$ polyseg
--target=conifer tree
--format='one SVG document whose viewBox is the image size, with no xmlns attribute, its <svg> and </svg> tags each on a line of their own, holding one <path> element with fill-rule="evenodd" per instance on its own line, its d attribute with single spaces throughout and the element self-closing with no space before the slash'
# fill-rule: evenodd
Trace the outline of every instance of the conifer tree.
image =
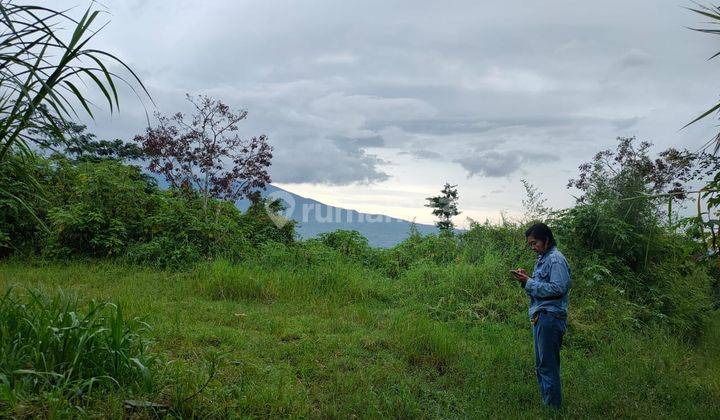
<svg viewBox="0 0 720 420">
<path fill-rule="evenodd" d="M 448 183 L 445 183 L 440 195 L 426 198 L 429 203 L 424 205 L 433 209 L 432 214 L 440 219 L 434 224 L 443 232 L 452 232 L 454 228 L 454 224 L 452 221 L 452 217 L 459 215 L 457 204 L 459 196 L 457 189 L 457 185 L 452 185 Z"/>
</svg>

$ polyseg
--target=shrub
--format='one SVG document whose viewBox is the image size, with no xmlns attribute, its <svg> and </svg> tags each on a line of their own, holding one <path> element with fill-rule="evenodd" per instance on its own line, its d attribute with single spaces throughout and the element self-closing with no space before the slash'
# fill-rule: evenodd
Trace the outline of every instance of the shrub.
<svg viewBox="0 0 720 420">
<path fill-rule="evenodd" d="M 143 223 L 143 235 L 140 241 L 127 251 L 127 259 L 137 263 L 159 267 L 179 267 L 188 266 L 202 259 L 220 255 L 238 259 L 247 253 L 249 245 L 241 235 L 241 213 L 230 203 L 217 200 L 209 200 L 206 204 L 200 195 L 190 192 L 169 191 L 158 192 L 156 199 L 156 207 Z"/>
<path fill-rule="evenodd" d="M 352 259 L 359 260 L 366 258 L 370 250 L 367 239 L 355 230 L 335 230 L 335 231 L 323 233 L 317 236 L 321 242 L 329 247 L 338 251 L 343 255 Z"/>
<path fill-rule="evenodd" d="M 78 255 L 104 257 L 121 255 L 129 244 L 140 240 L 143 235 L 143 224 L 156 204 L 157 188 L 144 177 L 138 168 L 111 161 L 92 163 L 86 162 L 73 165 L 63 161 L 58 161 L 58 167 L 48 185 L 51 205 L 48 214 L 50 229 L 47 252 L 51 255 L 67 256 Z"/>
<path fill-rule="evenodd" d="M 276 214 L 283 209 L 279 202 L 267 203 L 263 199 L 252 204 L 240 218 L 240 226 L 239 235 L 246 239 L 251 244 L 256 246 L 263 243 L 270 242 L 289 244 L 295 240 L 295 221 L 282 219 L 283 224 L 278 227 L 268 213 L 276 212 Z M 276 220 L 280 221 L 280 215 Z"/>
<path fill-rule="evenodd" d="M 125 260 L 134 264 L 159 268 L 179 268 L 186 267 L 200 260 L 201 255 L 198 249 L 191 243 L 187 241 L 181 242 L 174 240 L 168 236 L 160 236 L 151 239 L 149 242 L 144 242 L 138 243 L 130 247 L 124 257 Z"/>
<path fill-rule="evenodd" d="M 47 201 L 37 192 L 39 183 L 50 172 L 47 163 L 42 159 L 30 154 L 21 155 L 10 153 L 5 160 L 0 161 L 0 257 L 6 256 L 13 252 L 18 253 L 33 253 L 40 249 L 44 231 L 41 220 L 47 211 Z"/>
<path fill-rule="evenodd" d="M 368 265 L 379 270 L 391 278 L 397 278 L 414 264 L 421 264 L 427 261 L 441 265 L 459 261 L 459 247 L 458 236 L 450 232 L 442 233 L 438 235 L 432 235 L 423 236 L 416 232 L 412 232 L 406 240 L 391 248 L 376 250 L 368 256 Z"/>
<path fill-rule="evenodd" d="M 29 218 L 16 200 L 6 200 L 0 195 L 0 221 L 5 222 L 0 233 L 0 239 L 5 245 L 4 252 L 9 253 L 11 244 L 16 250 L 25 241 L 27 246 L 50 257 L 68 257 L 121 258 L 129 262 L 158 267 L 186 267 L 202 259 L 220 256 L 236 260 L 247 257 L 254 246 L 270 241 L 290 243 L 294 240 L 294 223 L 277 228 L 261 204 L 254 205 L 244 215 L 230 202 L 204 198 L 195 192 L 186 190 L 160 191 L 154 180 L 143 174 L 139 168 L 111 160 L 92 162 L 71 162 L 61 158 L 46 160 L 36 158 L 42 186 L 48 192 L 46 201 L 36 200 L 35 212 L 50 228 L 46 234 L 40 227 L 41 221 Z M 0 187 L 14 186 L 11 174 L 0 171 Z"/>
<path fill-rule="evenodd" d="M 483 225 L 471 220 L 470 229 L 459 235 L 459 242 L 458 247 L 462 260 L 471 263 L 479 262 L 489 254 L 509 262 L 511 267 L 516 267 L 524 263 L 529 265 L 532 255 L 527 248 L 524 236 L 524 227 L 507 223 L 495 226 L 486 221 Z"/>
</svg>

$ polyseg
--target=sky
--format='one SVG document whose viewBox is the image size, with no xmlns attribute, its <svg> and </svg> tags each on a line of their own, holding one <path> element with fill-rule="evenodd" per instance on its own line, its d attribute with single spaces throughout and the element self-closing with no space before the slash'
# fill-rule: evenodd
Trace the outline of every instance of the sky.
<svg viewBox="0 0 720 420">
<path fill-rule="evenodd" d="M 271 171 L 273 183 L 292 192 L 335 206 L 429 223 L 434 220 L 424 198 L 437 194 L 446 182 L 459 185 L 460 226 L 466 219 L 498 221 L 502 212 L 511 217 L 522 215 L 523 178 L 538 187 L 553 208 L 570 207 L 577 192 L 566 188 L 568 179 L 577 174 L 577 167 L 602 149 L 613 148 L 619 135 L 651 141 L 658 152 L 670 146 L 696 150 L 716 133 L 717 121 L 706 120 L 681 131 L 681 127 L 715 103 L 720 92 L 720 61 L 707 61 L 720 47 L 720 39 L 691 31 L 686 27 L 701 25 L 704 19 L 683 8 L 694 4 L 685 0 L 581 1 L 374 1 L 104 0 L 104 20 L 109 22 L 92 45 L 117 54 L 138 73 L 153 97 L 155 107 L 145 99 L 144 104 L 127 89 L 122 90 L 120 114 L 99 113 L 87 126 L 101 138 L 131 139 L 147 127 L 146 111 L 166 114 L 191 111 L 184 94 L 207 94 L 249 114 L 239 129 L 244 137 L 266 134 L 275 151 Z M 90 2 L 56 0 L 57 7 L 70 6 L 80 15 Z"/>
</svg>

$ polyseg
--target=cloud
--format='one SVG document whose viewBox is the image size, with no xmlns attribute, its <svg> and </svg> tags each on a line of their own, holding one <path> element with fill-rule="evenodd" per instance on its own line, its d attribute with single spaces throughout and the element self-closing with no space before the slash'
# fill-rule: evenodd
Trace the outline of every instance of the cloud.
<svg viewBox="0 0 720 420">
<path fill-rule="evenodd" d="M 439 153 L 433 151 L 422 149 L 414 149 L 416 150 L 405 151 L 399 152 L 398 155 L 408 155 L 412 156 L 416 160 L 424 159 L 431 160 L 438 160 L 443 159 L 443 156 Z"/>
<path fill-rule="evenodd" d="M 652 56 L 648 53 L 644 51 L 636 49 L 632 49 L 621 56 L 617 63 L 618 67 L 622 69 L 626 69 L 640 67 L 644 67 L 650 64 L 652 60 Z"/>
<path fill-rule="evenodd" d="M 526 69 L 506 68 L 501 68 L 497 66 L 491 66 L 484 74 L 478 75 L 472 75 L 462 81 L 467 88 L 477 90 L 486 90 L 502 92 L 514 92 L 537 93 L 555 90 L 559 84 L 538 72 Z"/>
<path fill-rule="evenodd" d="M 373 121 L 372 125 L 368 125 L 367 128 L 376 130 L 391 126 L 405 131 L 411 133 L 436 134 L 479 133 L 494 129 L 496 125 L 488 121 L 475 118 L 469 118 L 465 119 L 457 118 L 453 119 L 449 118 L 432 118 L 430 119 L 421 119 L 401 121 L 395 121 L 379 120 Z"/>
<path fill-rule="evenodd" d="M 658 4 L 656 0 L 585 2 L 562 0 L 557 4 L 484 2 L 461 0 L 449 3 L 369 0 L 365 3 L 322 1 L 299 3 L 177 0 L 171 8 L 159 0 L 134 0 L 109 4 L 112 21 L 93 41 L 93 45 L 119 55 L 141 75 L 163 114 L 185 111 L 184 94 L 208 93 L 250 113 L 240 127 L 242 136 L 266 134 L 275 148 L 272 175 L 278 182 L 340 185 L 425 182 L 436 184 L 448 173 L 459 178 L 470 173 L 466 188 L 507 186 L 500 196 L 513 194 L 513 178 L 529 163 L 553 161 L 545 173 L 549 195 L 563 196 L 566 173 L 597 151 L 611 146 L 622 130 L 656 141 L 658 149 L 676 144 L 697 147 L 716 130 L 710 123 L 677 130 L 714 100 L 713 66 L 704 60 L 710 53 L 701 35 L 682 28 L 695 22 L 682 8 Z M 145 129 L 145 115 L 132 93 L 121 87 L 122 111 L 111 118 L 99 117 L 88 126 L 102 138 L 129 138 Z M 524 145 L 537 145 L 563 158 L 531 153 Z M 489 208 L 508 208 L 508 199 L 481 203 Z M 60 7 L 75 6 L 76 0 L 56 0 Z M 398 155 L 413 157 L 391 165 L 388 161 Z M 102 103 L 102 93 L 96 92 L 95 102 Z"/>
<path fill-rule="evenodd" d="M 327 139 L 309 139 L 300 143 L 281 149 L 274 153 L 273 164 L 271 168 L 271 175 L 274 182 L 289 183 L 314 183 L 334 185 L 347 185 L 355 183 L 370 184 L 388 180 L 391 176 L 380 168 L 388 163 L 375 155 L 366 153 L 363 149 L 356 148 L 338 147 L 338 141 Z"/>
<path fill-rule="evenodd" d="M 385 140 L 380 136 L 376 135 L 362 138 L 350 138 L 343 136 L 338 136 L 333 139 L 335 146 L 342 150 L 353 153 L 361 149 L 374 147 L 376 148 L 385 146 Z"/>
<path fill-rule="evenodd" d="M 528 164 L 542 164 L 559 160 L 557 156 L 544 153 L 536 153 L 520 151 L 508 151 L 504 152 L 492 151 L 478 153 L 472 156 L 455 159 L 454 162 L 460 164 L 468 173 L 469 178 L 476 175 L 488 177 L 503 177 L 508 176 L 521 169 L 522 166 Z"/>
<path fill-rule="evenodd" d="M 607 86 L 629 90 L 645 85 L 647 82 L 646 76 L 648 72 L 653 71 L 652 67 L 653 63 L 653 56 L 647 52 L 639 49 L 632 49 L 623 53 L 611 63 L 606 75 L 602 81 Z"/>
<path fill-rule="evenodd" d="M 613 123 L 617 130 L 623 130 L 628 129 L 636 125 L 641 119 L 642 118 L 636 117 L 631 117 L 633 118 L 618 119 L 614 121 L 613 122 Z"/>
<path fill-rule="evenodd" d="M 436 112 L 435 108 L 420 99 L 412 98 L 386 98 L 369 95 L 357 95 L 334 92 L 310 102 L 310 109 L 313 113 L 329 117 L 338 117 L 350 119 L 373 120 L 390 116 L 395 120 L 410 120 L 429 117 L 433 116 Z"/>
</svg>

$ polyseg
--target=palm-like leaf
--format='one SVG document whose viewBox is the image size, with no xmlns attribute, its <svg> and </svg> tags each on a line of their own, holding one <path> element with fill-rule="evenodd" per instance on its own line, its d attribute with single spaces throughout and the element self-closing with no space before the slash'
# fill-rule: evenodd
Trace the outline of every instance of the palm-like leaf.
<svg viewBox="0 0 720 420">
<path fill-rule="evenodd" d="M 104 51 L 87 48 L 88 42 L 100 31 L 91 29 L 99 16 L 100 11 L 88 9 L 78 21 L 72 18 L 64 11 L 58 11 L 40 6 L 14 4 L 12 0 L 0 0 L 0 163 L 14 145 L 27 146 L 27 129 L 38 126 L 55 124 L 55 122 L 78 116 L 77 106 L 93 118 L 92 104 L 78 87 L 83 85 L 97 88 L 103 94 L 111 112 L 119 108 L 116 83 L 121 80 L 135 90 L 133 85 L 137 85 L 149 98 L 149 93 L 135 72 L 117 57 Z M 129 77 L 125 78 L 109 70 L 107 65 L 108 61 L 119 65 Z M 63 24 L 70 24 L 73 29 L 68 42 L 60 35 L 66 33 L 61 29 Z"/>
<path fill-rule="evenodd" d="M 717 26 L 711 26 L 707 28 L 690 28 L 690 29 L 707 34 L 720 35 L 720 6 L 705 6 L 698 3 L 696 7 L 688 9 L 704 17 L 711 19 L 708 25 L 719 25 Z M 694 119 L 683 127 L 684 128 L 711 115 L 711 114 L 720 112 L 720 102 L 715 105 Z M 711 143 L 715 143 L 715 152 L 717 153 L 720 148 L 720 132 L 708 145 Z M 709 60 L 713 59 L 720 56 L 720 51 L 710 57 Z"/>
<path fill-rule="evenodd" d="M 21 196 L 36 196 L 42 193 L 40 186 L 29 171 L 23 170 L 21 157 L 31 153 L 29 129 L 46 126 L 57 129 L 58 123 L 77 116 L 78 105 L 93 118 L 92 104 L 77 86 L 95 87 L 100 90 L 108 104 L 111 112 L 119 108 L 116 81 L 127 83 L 134 92 L 141 91 L 150 97 L 149 93 L 135 72 L 117 57 L 104 51 L 88 48 L 88 43 L 102 28 L 92 29 L 100 13 L 89 8 L 78 21 L 74 19 L 65 11 L 58 11 L 42 6 L 15 4 L 14 0 L 0 0 L 0 174 L 14 174 L 16 183 L 9 184 L 0 179 L 0 197 L 7 197 L 25 209 L 44 226 Z M 126 78 L 109 70 L 106 61 L 118 65 L 126 74 Z M 67 33 L 65 24 L 71 29 L 69 40 L 65 40 Z M 19 194 L 18 188 L 24 190 L 24 194 Z M 16 155 L 8 159 L 9 154 Z"/>
</svg>

